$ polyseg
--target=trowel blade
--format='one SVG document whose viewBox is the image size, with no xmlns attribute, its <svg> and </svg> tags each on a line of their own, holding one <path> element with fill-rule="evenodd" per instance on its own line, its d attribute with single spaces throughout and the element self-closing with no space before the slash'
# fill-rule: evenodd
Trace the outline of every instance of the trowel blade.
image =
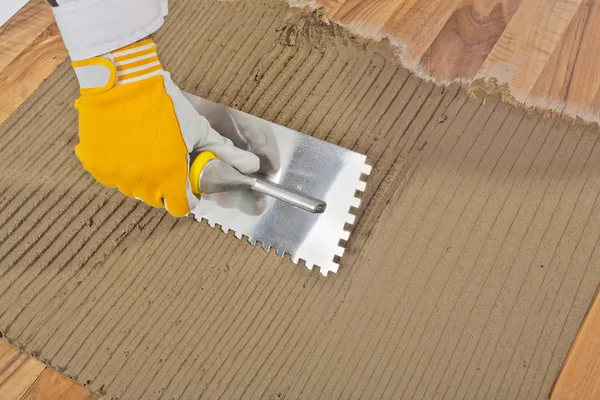
<svg viewBox="0 0 600 400">
<path fill-rule="evenodd" d="M 261 160 L 261 168 L 258 174 L 266 179 L 282 186 L 327 202 L 327 208 L 323 214 L 312 214 L 275 199 L 247 190 L 239 190 L 203 196 L 199 204 L 192 212 L 198 221 L 205 219 L 211 227 L 219 224 L 225 233 L 232 229 L 238 239 L 246 237 L 252 245 L 260 243 L 265 250 L 274 249 L 279 256 L 289 255 L 295 264 L 302 260 L 309 269 L 316 265 L 324 276 L 329 272 L 337 272 L 339 259 L 345 250 L 340 244 L 341 239 L 348 241 L 355 218 L 350 207 L 358 208 L 361 200 L 355 196 L 358 191 L 364 191 L 366 186 L 365 180 L 371 169 L 363 155 L 225 106 L 185 93 L 188 99 L 199 113 L 207 118 L 213 128 L 233 141 L 236 146 L 254 152 Z"/>
</svg>

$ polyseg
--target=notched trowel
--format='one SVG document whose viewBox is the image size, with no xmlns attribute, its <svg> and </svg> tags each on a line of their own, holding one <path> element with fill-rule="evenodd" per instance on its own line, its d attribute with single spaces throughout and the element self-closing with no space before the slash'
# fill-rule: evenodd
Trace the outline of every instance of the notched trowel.
<svg viewBox="0 0 600 400">
<path fill-rule="evenodd" d="M 201 193 L 202 200 L 192 212 L 198 220 L 206 219 L 210 226 L 220 225 L 224 233 L 232 229 L 239 240 L 246 236 L 251 244 L 261 243 L 265 250 L 275 249 L 279 256 L 289 255 L 292 261 L 298 263 L 301 259 L 310 270 L 315 264 L 325 276 L 329 271 L 337 272 L 339 258 L 343 256 L 344 248 L 340 246 L 340 240 L 348 241 L 350 234 L 349 230 L 355 219 L 349 209 L 359 207 L 360 199 L 356 197 L 357 191 L 365 191 L 365 181 L 372 168 L 366 164 L 365 156 L 338 146 L 193 95 L 185 93 L 188 99 L 200 114 L 206 117 L 215 130 L 232 140 L 237 147 L 248 150 L 259 156 L 262 168 L 254 175 L 245 175 L 217 159 L 209 152 L 194 155 L 189 179 L 199 185 L 194 190 Z"/>
</svg>

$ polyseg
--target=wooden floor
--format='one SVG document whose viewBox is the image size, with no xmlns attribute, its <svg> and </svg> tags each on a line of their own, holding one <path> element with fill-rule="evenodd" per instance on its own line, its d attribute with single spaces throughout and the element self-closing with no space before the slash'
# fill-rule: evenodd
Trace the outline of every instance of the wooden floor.
<svg viewBox="0 0 600 400">
<path fill-rule="evenodd" d="M 63 44 L 50 7 L 45 0 L 32 0 L 0 28 L 0 94 L 0 123 L 6 120 L 31 93 L 53 72 L 57 65 L 66 59 L 67 53 Z"/>
<path fill-rule="evenodd" d="M 398 53 L 405 63 L 422 76 L 432 77 L 441 82 L 473 80 L 479 78 L 492 78 L 508 86 L 511 93 L 518 101 L 564 112 L 598 122 L 600 106 L 600 75 L 598 71 L 600 55 L 596 45 L 600 40 L 600 1 L 595 0 L 337 0 L 315 0 L 318 4 L 325 7 L 327 17 L 347 27 L 356 33 L 380 39 L 386 37 L 398 48 Z M 295 0 L 295 3 L 309 3 Z"/>
<path fill-rule="evenodd" d="M 101 400 L 101 398 L 49 368 L 39 361 L 21 352 L 0 339 L 0 399 L 5 400 Z"/>
<path fill-rule="evenodd" d="M 399 54 L 405 63 L 421 75 L 434 77 L 440 81 L 469 80 L 481 77 L 492 78 L 508 85 L 513 96 L 518 100 L 597 120 L 600 107 L 600 54 L 596 43 L 600 38 L 600 0 L 317 0 L 319 4 L 325 6 L 327 16 L 360 34 L 378 38 L 387 37 L 398 47 Z M 67 56 L 50 9 L 44 0 L 31 0 L 20 12 L 0 28 L 0 115 L 0 123 L 10 116 L 16 109 Z M 0 399 L 98 399 L 94 395 L 0 340 Z M 552 399 L 600 399 L 600 301 L 595 301 L 574 344 L 553 392 Z"/>
<path fill-rule="evenodd" d="M 556 383 L 551 396 L 551 400 L 580 400 L 587 399 L 591 400 L 600 399 L 600 301 L 597 297 L 592 305 L 584 322 L 572 346 L 560 376 Z"/>
</svg>

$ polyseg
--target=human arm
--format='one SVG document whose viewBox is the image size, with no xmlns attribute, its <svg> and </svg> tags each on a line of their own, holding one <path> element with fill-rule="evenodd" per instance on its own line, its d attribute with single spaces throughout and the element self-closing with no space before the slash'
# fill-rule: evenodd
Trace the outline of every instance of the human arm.
<svg viewBox="0 0 600 400">
<path fill-rule="evenodd" d="M 161 65 L 155 43 L 150 39 L 144 39 L 161 26 L 168 11 L 167 0 L 50 0 L 60 30 L 73 62 L 73 66 L 81 87 L 81 96 L 76 103 L 79 114 L 79 142 L 75 152 L 85 168 L 102 184 L 116 187 L 127 196 L 138 198 L 155 207 L 166 207 L 171 214 L 181 217 L 193 209 L 198 200 L 192 193 L 189 178 L 189 153 L 193 151 L 209 150 L 215 153 L 224 161 L 244 172 L 255 172 L 259 166 L 259 159 L 253 154 L 239 149 L 211 128 L 207 120 L 196 112 Z"/>
</svg>

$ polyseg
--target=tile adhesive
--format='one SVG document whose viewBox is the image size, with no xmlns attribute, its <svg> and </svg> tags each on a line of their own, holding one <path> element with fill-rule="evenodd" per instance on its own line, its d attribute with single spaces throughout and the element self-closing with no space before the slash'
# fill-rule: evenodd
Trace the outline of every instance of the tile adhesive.
<svg viewBox="0 0 600 400">
<path fill-rule="evenodd" d="M 172 0 L 169 21 L 156 36 L 164 65 L 182 89 L 362 153 L 374 166 L 339 273 L 328 278 L 192 219 L 177 219 L 97 184 L 83 170 L 72 151 L 77 141 L 76 113 L 72 106 L 79 90 L 69 63 L 64 63 L 0 129 L 0 331 L 8 341 L 109 399 L 541 399 L 547 397 L 600 280 L 600 202 L 600 146 L 596 127 L 508 105 L 497 95 L 471 95 L 459 86 L 440 87 L 415 77 L 397 62 L 389 45 L 356 38 L 337 26 L 321 21 L 318 11 L 292 9 L 278 0 L 223 1 Z"/>
</svg>

